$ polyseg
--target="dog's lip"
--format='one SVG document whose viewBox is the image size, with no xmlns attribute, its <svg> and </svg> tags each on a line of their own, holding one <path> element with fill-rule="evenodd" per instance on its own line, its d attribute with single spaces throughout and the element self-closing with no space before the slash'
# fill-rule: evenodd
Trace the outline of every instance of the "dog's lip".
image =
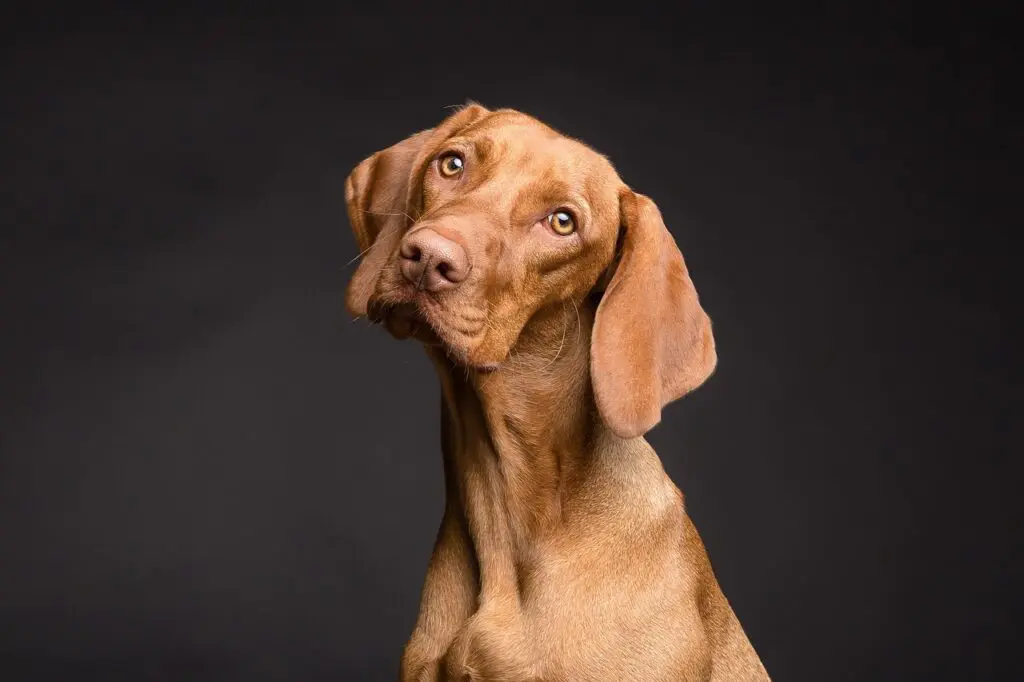
<svg viewBox="0 0 1024 682">
<path fill-rule="evenodd" d="M 379 303 L 368 310 L 368 317 L 372 322 L 382 324 L 401 338 L 415 338 L 420 341 L 429 344 L 436 345 L 442 342 L 440 336 L 425 311 L 414 303 L 407 302 L 390 305 Z"/>
<path fill-rule="evenodd" d="M 368 306 L 367 317 L 374 323 L 383 323 L 386 327 L 389 320 L 401 319 L 404 323 L 408 325 L 409 331 L 403 338 L 411 337 L 429 345 L 443 345 L 455 351 L 454 345 L 448 342 L 419 296 L 415 296 L 410 299 L 395 301 L 372 300 Z"/>
<path fill-rule="evenodd" d="M 501 364 L 496 362 L 488 362 L 477 365 L 473 365 L 473 369 L 482 374 L 488 374 L 492 373 L 496 371 L 500 368 Z"/>
<path fill-rule="evenodd" d="M 414 295 L 408 299 L 392 302 L 373 299 L 368 303 L 367 316 L 370 321 L 376 324 L 387 324 L 388 320 L 394 316 L 401 316 L 408 325 L 408 333 L 401 338 L 413 338 L 428 346 L 445 348 L 448 356 L 467 368 L 482 374 L 491 374 L 501 367 L 501 362 L 490 362 L 474 363 L 469 359 L 467 349 L 458 344 L 453 343 L 438 327 L 421 295 Z"/>
</svg>

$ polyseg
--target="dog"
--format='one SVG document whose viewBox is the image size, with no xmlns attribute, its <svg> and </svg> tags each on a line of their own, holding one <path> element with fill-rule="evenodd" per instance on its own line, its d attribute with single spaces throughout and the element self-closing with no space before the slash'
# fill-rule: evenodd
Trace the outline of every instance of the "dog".
<svg viewBox="0 0 1024 682">
<path fill-rule="evenodd" d="M 383 325 L 394 337 L 420 340 L 437 370 L 442 388 L 442 445 L 447 501 L 423 586 L 418 619 L 399 663 L 402 682 L 479 681 L 762 681 L 770 678 L 720 588 L 697 530 L 684 509 L 684 498 L 643 436 L 659 422 L 665 405 L 700 387 L 718 363 L 710 318 L 703 309 L 681 253 L 653 200 L 628 188 L 606 157 L 524 113 L 469 103 L 439 123 L 361 161 L 345 181 L 348 216 L 362 256 L 345 292 L 348 312 Z"/>
</svg>

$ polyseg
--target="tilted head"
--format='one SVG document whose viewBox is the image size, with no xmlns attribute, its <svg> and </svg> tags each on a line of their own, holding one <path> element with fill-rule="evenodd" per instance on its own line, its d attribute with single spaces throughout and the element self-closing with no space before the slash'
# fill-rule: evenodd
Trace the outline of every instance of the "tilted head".
<svg viewBox="0 0 1024 682">
<path fill-rule="evenodd" d="M 680 252 L 652 200 L 627 188 L 606 158 L 521 112 L 505 109 L 491 111 L 473 103 L 442 122 L 364 160 L 346 179 L 349 219 L 363 256 L 346 292 L 348 311 L 383 323 L 393 335 L 441 345 L 454 361 L 474 371 L 496 371 L 546 311 L 598 300 L 591 337 L 591 374 L 596 402 L 604 422 L 621 437 L 641 436 L 659 421 L 663 406 L 698 387 L 712 374 L 717 360 L 709 318 L 701 307 Z"/>
</svg>

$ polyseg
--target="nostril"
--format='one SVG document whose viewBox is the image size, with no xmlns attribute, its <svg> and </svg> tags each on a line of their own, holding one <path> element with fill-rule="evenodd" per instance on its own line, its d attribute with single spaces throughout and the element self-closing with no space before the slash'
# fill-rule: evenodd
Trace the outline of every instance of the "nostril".
<svg viewBox="0 0 1024 682">
<path fill-rule="evenodd" d="M 402 257 L 408 260 L 417 261 L 421 260 L 422 256 L 422 250 L 415 244 L 406 243 L 402 245 L 401 253 Z"/>
<path fill-rule="evenodd" d="M 447 279 L 451 279 L 449 273 L 451 269 L 451 265 L 449 263 L 442 261 L 437 264 L 436 269 L 439 274 L 443 277 Z"/>
</svg>

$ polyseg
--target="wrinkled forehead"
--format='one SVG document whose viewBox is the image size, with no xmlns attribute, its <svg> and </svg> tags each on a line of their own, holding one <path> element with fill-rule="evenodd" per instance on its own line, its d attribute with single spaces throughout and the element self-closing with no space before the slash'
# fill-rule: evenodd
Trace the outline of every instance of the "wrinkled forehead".
<svg viewBox="0 0 1024 682">
<path fill-rule="evenodd" d="M 558 195 L 578 198 L 588 203 L 594 211 L 617 210 L 617 190 L 622 183 L 610 162 L 602 155 L 580 142 L 565 136 L 533 118 L 515 111 L 500 110 L 490 114 L 451 138 L 447 143 L 466 152 L 486 171 L 488 177 L 531 187 L 557 201 Z"/>
</svg>

